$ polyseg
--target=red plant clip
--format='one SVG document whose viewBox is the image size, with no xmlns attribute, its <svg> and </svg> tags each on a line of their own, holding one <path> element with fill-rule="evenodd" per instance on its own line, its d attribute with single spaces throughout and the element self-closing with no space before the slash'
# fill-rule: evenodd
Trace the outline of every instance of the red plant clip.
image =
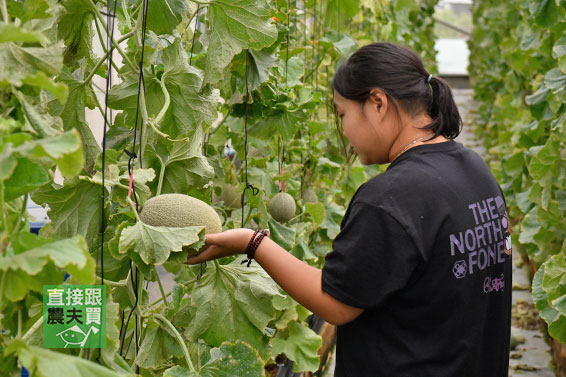
<svg viewBox="0 0 566 377">
<path fill-rule="evenodd" d="M 129 186 L 128 194 L 128 198 L 132 197 L 131 196 L 133 185 L 133 171 L 130 175 Z"/>
</svg>

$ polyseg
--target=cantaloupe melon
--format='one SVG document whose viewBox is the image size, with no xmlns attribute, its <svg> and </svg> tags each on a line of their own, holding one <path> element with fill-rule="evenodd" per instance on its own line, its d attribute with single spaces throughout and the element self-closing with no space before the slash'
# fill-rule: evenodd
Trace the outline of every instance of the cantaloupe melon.
<svg viewBox="0 0 566 377">
<path fill-rule="evenodd" d="M 316 194 L 313 189 L 308 189 L 303 192 L 302 198 L 305 203 L 314 203 L 318 202 L 318 199 Z"/>
<path fill-rule="evenodd" d="M 224 203 L 224 206 L 229 209 L 236 209 L 241 208 L 241 193 L 237 190 L 237 186 L 228 184 L 223 184 L 222 191 L 220 198 Z"/>
<path fill-rule="evenodd" d="M 295 201 L 292 196 L 284 192 L 280 192 L 271 199 L 269 207 L 271 216 L 277 221 L 282 223 L 286 222 L 292 218 L 295 214 L 296 209 L 296 205 Z"/>
<path fill-rule="evenodd" d="M 222 223 L 216 211 L 206 203 L 200 200 L 190 196 L 181 194 L 164 194 L 149 199 L 144 205 L 140 214 L 140 218 L 143 223 L 154 226 L 178 227 L 199 226 L 206 226 L 206 233 L 218 233 L 222 232 Z"/>
</svg>

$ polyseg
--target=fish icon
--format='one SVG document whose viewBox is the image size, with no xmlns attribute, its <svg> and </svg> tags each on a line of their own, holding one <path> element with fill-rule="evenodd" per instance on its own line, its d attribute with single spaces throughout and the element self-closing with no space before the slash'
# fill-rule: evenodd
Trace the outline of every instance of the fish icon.
<svg viewBox="0 0 566 377">
<path fill-rule="evenodd" d="M 83 347 L 91 333 L 97 334 L 100 330 L 92 325 L 86 334 L 78 325 L 73 325 L 73 326 L 56 334 L 58 336 L 65 342 L 65 347 L 66 349 L 69 345 L 73 345 Z"/>
</svg>

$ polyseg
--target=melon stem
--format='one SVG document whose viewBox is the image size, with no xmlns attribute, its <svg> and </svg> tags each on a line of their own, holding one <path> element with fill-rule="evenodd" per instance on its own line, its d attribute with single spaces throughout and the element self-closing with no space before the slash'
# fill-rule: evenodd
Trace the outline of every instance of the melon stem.
<svg viewBox="0 0 566 377">
<path fill-rule="evenodd" d="M 156 268 L 154 264 L 153 269 L 155 273 L 159 288 L 162 296 L 162 300 L 163 300 L 167 308 L 170 309 L 169 304 L 171 304 L 167 301 L 166 297 L 167 297 L 164 291 L 164 290 L 160 277 Z"/>
<path fill-rule="evenodd" d="M 137 222 L 142 222 L 136 209 L 135 203 L 133 203 L 131 199 L 128 197 L 127 196 L 126 200 L 132 210 L 133 211 L 136 218 Z"/>
<path fill-rule="evenodd" d="M 165 317 L 157 313 L 153 313 L 152 316 L 160 321 L 165 327 L 169 328 L 174 335 L 182 349 L 185 359 L 189 368 L 193 373 L 198 374 L 194 367 L 191 360 L 187 347 L 183 339 L 178 331 L 172 323 Z"/>
</svg>

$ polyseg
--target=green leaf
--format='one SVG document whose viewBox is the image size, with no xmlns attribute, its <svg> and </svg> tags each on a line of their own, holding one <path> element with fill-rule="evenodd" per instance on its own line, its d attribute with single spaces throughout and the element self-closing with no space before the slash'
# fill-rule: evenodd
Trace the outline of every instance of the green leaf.
<svg viewBox="0 0 566 377">
<path fill-rule="evenodd" d="M 181 46 L 180 42 L 177 42 L 164 49 L 162 58 L 165 66 L 165 70 L 163 75 L 166 87 L 171 97 L 171 103 L 170 107 L 174 121 L 174 125 L 176 132 L 172 135 L 192 135 L 199 125 L 204 131 L 208 130 L 210 124 L 218 118 L 217 106 L 219 102 L 220 98 L 218 90 L 206 87 L 201 90 L 204 77 L 202 72 L 196 68 L 188 64 L 188 57 L 186 52 Z"/>
<path fill-rule="evenodd" d="M 25 84 L 35 86 L 49 90 L 53 90 L 57 96 L 64 98 L 65 96 L 63 87 L 53 82 L 49 77 L 56 75 L 62 69 L 63 65 L 62 51 L 60 45 L 53 45 L 45 48 L 39 47 L 22 47 L 11 42 L 0 44 L 0 66 L 3 68 L 0 71 L 0 86 L 9 85 L 20 87 Z"/>
<path fill-rule="evenodd" d="M 52 17 L 50 16 L 52 15 L 46 12 L 49 8 L 49 3 L 45 0 L 25 0 L 20 2 L 8 2 L 9 12 L 17 17 L 24 23 L 27 21 L 34 19 L 40 19 Z"/>
<path fill-rule="evenodd" d="M 549 325 L 549 334 L 562 342 L 566 342 L 566 334 L 560 330 L 566 328 L 566 317 L 564 316 L 564 312 L 561 313 L 550 304 L 546 291 L 543 288 L 543 280 L 545 273 L 547 263 L 543 263 L 539 268 L 535 274 L 532 283 L 532 294 L 534 302 L 540 317 Z"/>
<path fill-rule="evenodd" d="M 177 228 L 169 227 L 157 227 L 145 224 L 139 221 L 135 225 L 124 229 L 121 234 L 119 245 L 119 249 L 120 253 L 125 253 L 131 250 L 139 255 L 145 264 L 149 264 L 160 265 L 167 261 L 171 252 L 182 252 L 184 247 L 192 246 L 193 248 L 198 250 L 204 243 L 204 226 L 181 227 Z"/>
<path fill-rule="evenodd" d="M 54 233 L 63 237 L 72 237 L 78 234 L 84 236 L 90 248 L 95 244 L 99 233 L 101 213 L 100 202 L 100 186 L 88 182 L 76 180 L 70 181 L 65 181 L 64 188 L 56 189 L 48 185 L 35 191 L 32 195 L 32 198 L 35 203 L 42 205 L 48 204 L 49 208 L 48 215 L 51 221 L 50 224 Z"/>
<path fill-rule="evenodd" d="M 0 180 L 4 180 L 10 177 L 13 173 L 17 166 L 17 158 L 12 154 L 12 150 L 10 145 L 6 145 L 3 150 L 0 154 Z"/>
<path fill-rule="evenodd" d="M 305 212 L 309 214 L 312 217 L 314 224 L 313 224 L 315 228 L 319 227 L 321 225 L 325 218 L 325 207 L 323 203 L 318 202 L 316 203 L 305 203 Z"/>
<path fill-rule="evenodd" d="M 268 223 L 269 223 L 270 234 L 270 238 L 279 245 L 286 250 L 290 250 L 293 248 L 295 241 L 295 229 L 284 225 L 273 219 L 270 219 Z"/>
<path fill-rule="evenodd" d="M 310 223 L 301 222 L 303 223 L 298 223 L 292 225 L 296 232 L 295 244 L 291 252 L 298 258 L 302 260 L 316 260 L 317 256 L 313 252 L 313 251 L 309 245 L 309 238 L 313 230 L 313 224 L 309 222 Z"/>
<path fill-rule="evenodd" d="M 530 10 L 531 14 L 535 17 L 535 22 L 540 25 L 544 27 L 551 27 L 556 21 L 559 14 L 560 13 L 555 0 L 539 0 L 531 3 Z"/>
<path fill-rule="evenodd" d="M 525 102 L 529 105 L 536 105 L 542 103 L 546 98 L 550 90 L 549 88 L 542 86 L 536 92 L 532 94 L 525 97 Z"/>
<path fill-rule="evenodd" d="M 271 69 L 276 66 L 278 61 L 274 54 L 263 51 L 248 50 L 243 54 L 247 53 L 249 61 L 248 64 L 248 84 L 249 90 L 253 90 L 269 79 Z M 245 54 L 244 56 L 244 68 L 245 66 Z"/>
<path fill-rule="evenodd" d="M 272 138 L 274 134 L 279 134 L 284 140 L 292 140 L 299 128 L 300 121 L 305 120 L 306 118 L 306 113 L 301 109 L 290 110 L 284 109 L 276 112 L 269 117 L 261 119 L 247 130 L 253 136 L 259 138 L 268 140 Z"/>
<path fill-rule="evenodd" d="M 56 136 L 63 132 L 63 123 L 59 116 L 53 116 L 48 113 L 46 103 L 40 103 L 37 105 L 32 104 L 33 99 L 24 95 L 20 92 L 16 90 L 15 95 L 22 106 L 22 108 L 26 122 L 26 126 L 36 132 L 39 136 L 44 137 Z"/>
<path fill-rule="evenodd" d="M 26 158 L 18 158 L 18 164 L 15 170 L 8 180 L 6 180 L 4 188 L 5 188 L 4 196 L 6 201 L 9 201 L 27 193 L 44 185 L 51 181 L 49 176 L 43 167 Z"/>
<path fill-rule="evenodd" d="M 564 34 L 556 41 L 552 49 L 552 58 L 557 59 L 565 55 L 566 55 L 566 34 Z"/>
<path fill-rule="evenodd" d="M 153 322 L 150 322 L 145 331 L 146 331 L 142 343 L 135 360 L 135 364 L 143 368 L 150 369 L 162 369 L 164 365 L 167 365 L 173 357 L 183 357 L 182 351 L 178 344 L 176 339 L 167 331 Z"/>
<path fill-rule="evenodd" d="M 536 154 L 532 159 L 529 165 L 529 171 L 533 179 L 538 180 L 542 180 L 557 173 L 559 165 L 561 160 L 560 155 L 560 142 L 557 137 L 550 137 L 545 144 Z"/>
<path fill-rule="evenodd" d="M 290 359 L 294 361 L 293 372 L 310 371 L 314 372 L 319 369 L 320 358 L 318 351 L 322 343 L 322 338 L 312 330 L 300 322 L 294 321 L 289 323 L 286 331 L 278 332 L 271 342 L 273 349 L 272 351 L 274 355 L 284 353 Z"/>
<path fill-rule="evenodd" d="M 326 12 L 324 20 L 325 26 L 334 29 L 341 29 L 349 19 L 355 16 L 359 11 L 359 2 L 356 0 L 329 0 L 325 2 L 326 4 Z"/>
<path fill-rule="evenodd" d="M 333 239 L 337 236 L 340 231 L 340 223 L 345 212 L 344 208 L 343 208 L 335 203 L 330 202 L 326 204 L 326 208 L 325 217 L 320 227 L 323 229 L 326 229 L 327 235 L 329 239 Z"/>
<path fill-rule="evenodd" d="M 4 272 L 5 283 L 3 287 L 4 291 L 0 292 L 0 296 L 4 296 L 13 301 L 22 300 L 30 290 L 41 292 L 43 284 L 61 283 L 63 279 L 63 274 L 60 269 L 63 269 L 71 274 L 73 279 L 82 284 L 90 284 L 94 283 L 95 263 L 88 252 L 86 243 L 80 235 L 76 237 L 57 241 L 43 239 L 38 245 L 33 238 L 26 246 L 32 246 L 27 250 L 20 250 L 17 254 L 12 253 L 4 256 L 0 256 L 0 270 Z M 32 236 L 37 240 L 37 236 Z"/>
<path fill-rule="evenodd" d="M 67 99 L 68 95 L 68 87 L 63 83 L 57 83 L 55 82 L 43 72 L 39 71 L 34 74 L 30 74 L 22 78 L 23 84 L 34 86 L 38 88 L 44 89 L 54 94 L 61 103 L 65 103 Z"/>
<path fill-rule="evenodd" d="M 183 0 L 149 0 L 147 22 L 147 27 L 158 35 L 165 34 L 173 34 L 177 26 L 183 19 L 189 11 L 194 11 L 191 6 L 190 2 Z"/>
<path fill-rule="evenodd" d="M 227 265 L 221 265 L 216 262 L 208 263 L 205 273 L 191 294 L 189 305 L 190 320 L 185 333 L 192 340 L 202 339 L 209 345 L 218 346 L 225 341 L 243 340 L 259 351 L 264 360 L 268 357 L 267 339 L 264 331 L 269 322 L 276 318 L 276 310 L 273 305 L 274 296 L 282 296 L 277 285 L 269 275 L 260 267 L 254 263 L 249 267 L 241 264 L 241 258 Z"/>
<path fill-rule="evenodd" d="M 66 47 L 64 57 L 65 64 L 73 68 L 80 59 L 86 57 L 91 58 L 92 42 L 94 35 L 93 27 L 94 17 L 93 10 L 88 1 L 82 0 L 64 0 L 60 3 L 64 8 L 64 14 L 60 17 L 57 27 L 59 39 L 63 39 Z"/>
<path fill-rule="evenodd" d="M 206 62 L 205 83 L 215 83 L 222 79 L 224 69 L 232 60 L 234 56 L 244 49 L 249 48 L 259 50 L 274 43 L 277 38 L 277 29 L 270 18 L 270 14 L 263 1 L 251 0 L 217 0 L 208 6 L 211 28 Z"/>
<path fill-rule="evenodd" d="M 113 190 L 113 198 L 119 203 L 125 207 L 128 206 L 126 199 L 129 191 L 129 187 L 130 175 L 126 169 L 121 175 L 120 170 L 117 164 L 112 164 L 110 165 L 106 165 L 105 185 L 109 193 Z M 149 188 L 146 184 L 155 179 L 155 170 L 151 169 L 132 169 L 133 183 L 138 199 L 143 203 L 152 194 Z M 98 185 L 102 185 L 102 173 L 98 170 L 93 177 L 83 176 L 79 178 L 87 180 Z"/>
<path fill-rule="evenodd" d="M 210 180 L 214 175 L 214 170 L 208 162 L 207 158 L 202 154 L 204 138 L 204 134 L 202 128 L 198 127 L 189 141 L 183 140 L 170 143 L 154 144 L 154 148 L 148 148 L 144 156 L 144 166 L 150 166 L 157 172 L 163 173 L 163 183 L 161 194 L 170 193 L 189 192 L 190 189 L 196 187 L 200 188 Z"/>
<path fill-rule="evenodd" d="M 537 210 L 535 206 L 524 218 L 521 224 L 521 230 L 519 238 L 519 242 L 523 244 L 533 243 L 533 237 L 540 231 L 541 227 L 536 218 L 536 212 Z"/>
<path fill-rule="evenodd" d="M 7 24 L 4 22 L 0 22 L 0 43 L 10 42 L 31 43 L 38 43 L 45 44 L 49 43 L 49 39 L 39 32 L 24 29 L 14 24 Z"/>
<path fill-rule="evenodd" d="M 279 75 L 282 77 L 286 77 L 287 81 L 286 84 L 292 87 L 296 86 L 301 85 L 301 79 L 305 73 L 305 63 L 301 58 L 297 56 L 293 56 L 288 60 L 287 65 L 287 72 L 285 72 L 285 62 L 282 58 L 279 62 Z"/>
<path fill-rule="evenodd" d="M 63 176 L 68 177 L 74 177 L 82 170 L 83 160 L 81 145 L 79 136 L 77 130 L 73 130 L 60 135 L 26 142 L 14 150 L 15 152 L 23 156 L 35 159 L 46 157 L 54 161 L 59 168 Z"/>
<path fill-rule="evenodd" d="M 546 87 L 550 89 L 554 93 L 556 93 L 563 90 L 566 85 L 566 75 L 562 73 L 562 71 L 558 68 L 554 68 L 547 72 L 545 76 L 544 80 Z"/>
<path fill-rule="evenodd" d="M 98 364 L 85 359 L 49 350 L 34 346 L 29 346 L 23 341 L 18 339 L 12 341 L 5 350 L 7 354 L 15 353 L 22 364 L 29 372 L 31 376 L 38 377 L 58 377 L 63 376 L 86 377 L 94 376 L 101 377 L 122 377 L 126 376 Z M 132 373 L 128 376 L 134 376 Z"/>
<path fill-rule="evenodd" d="M 175 366 L 165 371 L 162 377 L 232 377 L 236 376 L 241 377 L 255 377 L 263 375 L 263 363 L 256 350 L 246 343 L 241 341 L 237 341 L 233 343 L 225 342 L 218 348 L 214 348 L 210 350 L 210 358 L 200 369 L 197 374 L 184 367 Z"/>
<path fill-rule="evenodd" d="M 91 89 L 78 79 L 66 68 L 59 75 L 58 80 L 66 84 L 69 89 L 69 94 L 68 99 L 58 115 L 62 118 L 65 130 L 68 131 L 74 129 L 78 130 L 82 140 L 85 165 L 84 167 L 87 172 L 92 173 L 92 171 L 96 157 L 100 151 L 100 149 L 85 118 L 85 111 L 87 95 L 94 95 Z M 75 73 L 80 76 L 79 72 Z"/>
</svg>

